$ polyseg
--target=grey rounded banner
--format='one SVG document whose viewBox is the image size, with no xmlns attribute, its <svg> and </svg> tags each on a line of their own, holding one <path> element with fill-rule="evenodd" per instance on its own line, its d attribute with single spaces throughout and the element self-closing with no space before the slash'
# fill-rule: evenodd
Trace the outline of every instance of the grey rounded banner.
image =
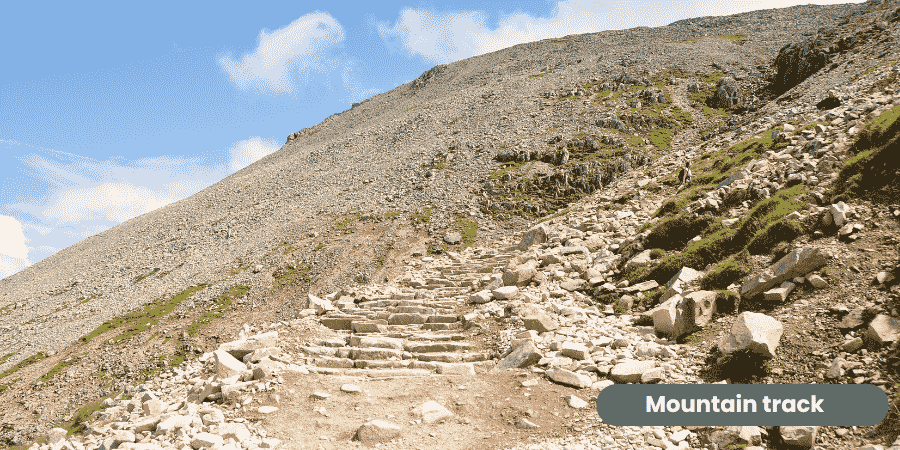
<svg viewBox="0 0 900 450">
<path fill-rule="evenodd" d="M 605 423 L 617 426 L 869 426 L 881 423 L 888 411 L 888 399 L 886 393 L 875 385 L 805 384 L 659 384 L 654 385 L 636 384 L 618 384 L 605 387 L 596 398 L 597 412 Z"/>
</svg>

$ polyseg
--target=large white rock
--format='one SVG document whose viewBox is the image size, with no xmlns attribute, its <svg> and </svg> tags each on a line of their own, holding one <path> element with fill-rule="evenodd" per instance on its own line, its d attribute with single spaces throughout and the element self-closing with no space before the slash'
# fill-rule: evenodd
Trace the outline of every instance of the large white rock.
<svg viewBox="0 0 900 450">
<path fill-rule="evenodd" d="M 401 431 L 401 427 L 395 424 L 389 422 L 378 420 L 373 420 L 362 425 L 357 431 L 357 439 L 362 442 L 386 440 L 392 439 L 400 435 Z"/>
<path fill-rule="evenodd" d="M 515 348 L 497 364 L 495 370 L 499 371 L 511 369 L 525 368 L 538 362 L 543 357 L 531 340 L 527 340 L 521 345 Z"/>
<path fill-rule="evenodd" d="M 816 439 L 817 431 L 818 427 L 814 426 L 781 426 L 779 429 L 781 436 L 785 444 L 802 447 L 809 448 L 813 447 Z"/>
<path fill-rule="evenodd" d="M 242 362 L 238 360 L 231 354 L 223 350 L 216 350 L 213 354 L 215 360 L 216 374 L 221 379 L 231 378 L 233 377 L 240 376 L 247 370 L 247 366 Z"/>
<path fill-rule="evenodd" d="M 671 278 L 669 280 L 666 284 L 667 287 L 671 287 L 675 285 L 680 282 L 683 283 L 689 283 L 695 281 L 699 279 L 704 275 L 703 272 L 698 271 L 694 269 L 688 267 L 684 267 Z"/>
<path fill-rule="evenodd" d="M 226 351 L 236 358 L 241 359 L 246 355 L 258 349 L 277 346 L 278 332 L 273 331 L 252 336 L 242 339 L 221 344 L 218 349 Z"/>
<path fill-rule="evenodd" d="M 318 297 L 308 293 L 308 308 L 315 310 L 318 315 L 321 315 L 334 310 L 334 308 L 331 302 L 327 300 Z"/>
<path fill-rule="evenodd" d="M 493 296 L 490 290 L 483 290 L 478 292 L 474 293 L 470 296 L 470 302 L 476 304 L 482 304 L 487 303 L 493 300 Z"/>
<path fill-rule="evenodd" d="M 591 386 L 592 381 L 590 377 L 564 369 L 558 368 L 551 368 L 544 373 L 553 381 L 557 383 L 581 389 L 583 389 Z"/>
<path fill-rule="evenodd" d="M 876 346 L 880 346 L 893 343 L 900 338 L 900 321 L 887 315 L 879 314 L 870 322 L 865 339 Z"/>
<path fill-rule="evenodd" d="M 833 204 L 829 207 L 828 211 L 834 224 L 838 227 L 843 226 L 847 221 L 848 216 L 850 213 L 850 207 L 842 201 L 837 202 L 839 203 Z"/>
<path fill-rule="evenodd" d="M 493 297 L 497 299 L 510 299 L 514 297 L 518 294 L 519 290 L 516 286 L 504 286 L 493 290 L 492 293 Z"/>
<path fill-rule="evenodd" d="M 429 424 L 453 417 L 453 413 L 435 401 L 428 401 L 418 407 L 414 410 L 414 415 L 424 422 Z"/>
<path fill-rule="evenodd" d="M 677 305 L 682 299 L 678 294 L 676 296 L 665 301 L 656 307 L 651 312 L 655 332 L 668 338 L 673 338 L 675 333 L 675 329 L 676 309 Z"/>
<path fill-rule="evenodd" d="M 576 360 L 585 360 L 590 356 L 590 352 L 584 344 L 570 341 L 565 341 L 562 345 L 560 350 L 562 355 Z"/>
<path fill-rule="evenodd" d="M 191 441 L 192 448 L 197 449 L 203 448 L 212 449 L 217 448 L 222 446 L 224 440 L 221 436 L 210 433 L 201 432 L 194 436 L 194 437 Z"/>
<path fill-rule="evenodd" d="M 545 224 L 539 224 L 525 232 L 518 246 L 518 249 L 524 251 L 533 245 L 547 242 L 549 237 L 550 231 L 549 227 Z"/>
<path fill-rule="evenodd" d="M 646 361 L 628 361 L 615 365 L 610 372 L 610 379 L 617 383 L 640 383 L 642 375 L 647 372 L 656 368 L 656 363 L 652 360 Z"/>
<path fill-rule="evenodd" d="M 774 286 L 799 276 L 803 276 L 818 269 L 827 263 L 827 256 L 823 251 L 815 247 L 808 246 L 801 249 L 794 250 L 780 260 L 776 264 L 761 272 L 749 276 L 743 279 L 741 289 L 741 295 L 745 298 L 752 298 L 764 292 Z"/>
<path fill-rule="evenodd" d="M 677 305 L 674 328 L 674 336 L 677 338 L 689 334 L 702 328 L 707 325 L 716 311 L 716 306 L 715 299 L 717 294 L 712 291 L 698 291 L 689 294 Z"/>
<path fill-rule="evenodd" d="M 742 312 L 736 319 L 731 331 L 721 338 L 718 345 L 721 352 L 727 354 L 737 351 L 746 350 L 771 358 L 774 354 L 784 330 L 783 324 L 776 319 L 764 314 L 751 312 Z"/>
<path fill-rule="evenodd" d="M 645 250 L 628 260 L 625 265 L 625 269 L 627 270 L 649 263 L 651 260 L 650 254 L 652 250 Z"/>
</svg>

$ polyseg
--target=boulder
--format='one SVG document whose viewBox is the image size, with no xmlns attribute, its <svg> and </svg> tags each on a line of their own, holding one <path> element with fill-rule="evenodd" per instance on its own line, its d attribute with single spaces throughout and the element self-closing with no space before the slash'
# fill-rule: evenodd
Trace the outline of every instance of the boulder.
<svg viewBox="0 0 900 450">
<path fill-rule="evenodd" d="M 526 342 L 513 349 L 507 356 L 500 360 L 495 369 L 501 371 L 509 369 L 526 368 L 540 361 L 543 357 L 532 341 L 528 340 Z"/>
<path fill-rule="evenodd" d="M 493 296 L 490 290 L 483 290 L 470 295 L 470 302 L 476 304 L 482 304 L 487 303 L 493 300 Z"/>
<path fill-rule="evenodd" d="M 462 235 L 458 232 L 447 232 L 443 238 L 444 242 L 450 245 L 454 245 L 459 244 L 462 240 Z"/>
<path fill-rule="evenodd" d="M 357 431 L 356 435 L 358 440 L 364 442 L 373 441 L 390 440 L 400 435 L 401 431 L 401 427 L 395 424 L 389 422 L 378 420 L 373 420 L 362 425 Z"/>
<path fill-rule="evenodd" d="M 414 415 L 427 424 L 433 423 L 453 417 L 453 413 L 435 401 L 428 401 L 414 409 Z"/>
<path fill-rule="evenodd" d="M 784 329 L 783 324 L 776 319 L 761 313 L 744 312 L 737 316 L 731 330 L 721 338 L 718 344 L 719 350 L 724 354 L 729 354 L 738 351 L 746 350 L 769 358 L 774 357 L 775 351 L 778 345 Z"/>
<path fill-rule="evenodd" d="M 311 294 L 308 294 L 308 304 L 307 308 L 315 310 L 317 315 L 321 315 L 326 313 L 335 309 L 330 301 L 320 298 Z"/>
<path fill-rule="evenodd" d="M 797 85 L 826 65 L 829 61 L 829 55 L 822 46 L 825 42 L 817 42 L 813 37 L 802 41 L 789 44 L 781 48 L 775 59 L 776 75 L 773 86 L 777 94 L 785 92 Z"/>
<path fill-rule="evenodd" d="M 221 344 L 217 350 L 223 350 L 229 353 L 236 358 L 240 360 L 246 355 L 258 349 L 277 346 L 278 332 L 274 331 L 265 333 L 252 336 L 242 339 Z"/>
<path fill-rule="evenodd" d="M 900 320 L 894 318 L 883 314 L 879 314 L 871 321 L 865 336 L 866 340 L 875 346 L 876 348 L 885 345 L 891 344 L 896 341 L 900 335 Z"/>
<path fill-rule="evenodd" d="M 215 368 L 217 376 L 221 379 L 230 378 L 240 376 L 247 370 L 247 366 L 229 353 L 222 350 L 217 350 L 212 353 L 215 360 Z"/>
<path fill-rule="evenodd" d="M 211 449 L 221 447 L 224 441 L 222 437 L 211 433 L 202 432 L 195 435 L 191 441 L 191 448 L 198 449 L 204 448 Z"/>
<path fill-rule="evenodd" d="M 644 250 L 628 260 L 625 265 L 625 270 L 629 270 L 640 266 L 649 263 L 651 260 L 650 254 L 652 250 Z"/>
<path fill-rule="evenodd" d="M 584 360 L 589 358 L 590 354 L 589 350 L 584 344 L 568 341 L 563 343 L 560 349 L 561 355 L 577 360 Z"/>
<path fill-rule="evenodd" d="M 716 312 L 716 293 L 712 291 L 698 291 L 689 294 L 683 298 L 675 308 L 674 333 L 674 337 L 678 338 L 701 329 L 706 326 Z"/>
<path fill-rule="evenodd" d="M 505 269 L 502 276 L 502 281 L 504 286 L 526 286 L 532 281 L 537 273 L 537 261 L 529 261 L 528 263 L 522 264 L 512 268 Z"/>
<path fill-rule="evenodd" d="M 779 284 L 799 276 L 803 276 L 820 268 L 827 263 L 827 257 L 823 251 L 815 247 L 808 246 L 801 249 L 797 249 L 791 252 L 769 268 L 759 273 L 753 274 L 747 277 L 742 281 L 741 294 L 744 298 L 752 298 Z"/>
<path fill-rule="evenodd" d="M 553 367 L 545 372 L 548 377 L 554 382 L 560 384 L 580 389 L 582 389 L 590 387 L 592 383 L 591 378 L 585 375 L 579 374 L 565 369 Z"/>
<path fill-rule="evenodd" d="M 709 100 L 709 105 L 714 108 L 730 108 L 740 102 L 738 85 L 735 79 L 731 77 L 723 77 L 717 81 L 716 90 L 714 94 Z"/>
<path fill-rule="evenodd" d="M 515 297 L 518 294 L 519 290 L 516 286 L 503 286 L 496 289 L 492 290 L 492 294 L 494 298 L 502 300 L 511 299 Z"/>
<path fill-rule="evenodd" d="M 850 207 L 843 202 L 842 200 L 837 203 L 831 205 L 828 209 L 828 214 L 830 215 L 831 221 L 834 225 L 838 227 L 842 227 L 847 221 L 848 217 L 850 213 Z"/>
<path fill-rule="evenodd" d="M 764 292 L 764 300 L 766 301 L 782 303 L 785 302 L 790 293 L 792 292 L 795 287 L 794 283 L 787 281 L 781 284 L 778 288 L 771 289 Z"/>
<path fill-rule="evenodd" d="M 524 325 L 527 330 L 533 330 L 541 333 L 549 331 L 553 331 L 559 328 L 559 323 L 547 314 L 542 312 L 538 312 L 525 317 L 524 320 Z"/>
<path fill-rule="evenodd" d="M 818 427 L 814 426 L 780 426 L 779 429 L 783 442 L 788 445 L 808 448 L 812 448 L 815 442 Z"/>
<path fill-rule="evenodd" d="M 675 332 L 676 308 L 682 299 L 681 296 L 676 296 L 667 300 L 652 310 L 651 311 L 654 329 L 656 333 L 669 338 L 674 338 Z"/>
<path fill-rule="evenodd" d="M 545 224 L 540 224 L 525 232 L 518 246 L 518 249 L 524 251 L 533 245 L 547 242 L 549 237 L 550 232 L 549 227 Z"/>
<path fill-rule="evenodd" d="M 656 368 L 656 363 L 652 360 L 646 361 L 629 361 L 617 364 L 612 369 L 609 375 L 611 380 L 617 383 L 641 383 L 641 378 L 644 373 Z"/>
</svg>

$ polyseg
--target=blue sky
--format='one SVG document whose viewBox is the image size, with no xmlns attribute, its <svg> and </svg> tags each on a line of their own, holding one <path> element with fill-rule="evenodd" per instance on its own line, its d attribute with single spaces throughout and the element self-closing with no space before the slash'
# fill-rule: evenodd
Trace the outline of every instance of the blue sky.
<svg viewBox="0 0 900 450">
<path fill-rule="evenodd" d="M 349 108 L 350 104 L 409 82 L 436 64 L 452 62 L 525 42 L 573 34 L 643 26 L 659 26 L 690 17 L 721 15 L 808 3 L 789 1 L 683 1 L 569 1 L 421 2 L 183 2 L 13 2 L 4 5 L 0 41 L 4 43 L 0 87 L 0 278 L 6 277 L 81 240 L 137 216 L 190 196 L 281 147 L 287 135 Z"/>
</svg>

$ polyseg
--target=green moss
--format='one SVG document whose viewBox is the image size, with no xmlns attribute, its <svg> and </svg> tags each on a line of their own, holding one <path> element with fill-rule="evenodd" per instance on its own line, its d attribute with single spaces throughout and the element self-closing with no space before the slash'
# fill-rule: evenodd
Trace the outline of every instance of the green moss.
<svg viewBox="0 0 900 450">
<path fill-rule="evenodd" d="M 461 235 L 464 248 L 474 245 L 475 240 L 478 228 L 478 224 L 476 221 L 467 219 L 464 217 L 459 217 L 457 220 L 457 225 Z"/>
<path fill-rule="evenodd" d="M 103 402 L 109 397 L 105 397 L 95 401 L 87 403 L 77 410 L 71 420 L 56 425 L 61 428 L 66 429 L 69 435 L 76 435 L 83 434 L 87 429 L 87 424 L 90 420 L 92 415 L 96 412 L 104 409 Z"/>
<path fill-rule="evenodd" d="M 432 213 L 432 209 L 430 206 L 426 206 L 421 213 L 415 213 L 410 216 L 410 220 L 415 224 L 426 224 L 430 222 L 431 217 Z"/>
<path fill-rule="evenodd" d="M 690 43 L 694 42 L 698 40 L 697 38 L 691 38 L 689 39 L 678 40 L 672 41 L 667 42 L 669 43 Z"/>
<path fill-rule="evenodd" d="M 74 355 L 73 357 L 65 359 L 61 361 L 49 371 L 47 373 L 40 377 L 39 381 L 46 383 L 55 376 L 67 368 L 71 366 L 80 362 L 81 358 Z"/>
<path fill-rule="evenodd" d="M 716 35 L 712 37 L 723 39 L 731 40 L 735 40 L 742 39 L 747 37 L 747 35 L 743 34 L 725 34 L 721 35 Z"/>
<path fill-rule="evenodd" d="M 895 106 L 870 121 L 851 146 L 849 152 L 852 156 L 845 161 L 831 190 L 831 195 L 834 201 L 842 200 L 846 201 L 853 197 L 860 197 L 878 203 L 895 203 L 900 201 L 900 149 L 900 106 Z"/>
<path fill-rule="evenodd" d="M 1 373 L 0 374 L 0 380 L 16 372 L 21 369 L 31 365 L 40 361 L 47 357 L 46 353 L 40 352 L 21 361 L 12 367 Z"/>
<path fill-rule="evenodd" d="M 725 72 L 717 71 L 708 74 L 704 74 L 699 76 L 700 80 L 706 83 L 714 83 L 725 76 Z"/>
<path fill-rule="evenodd" d="M 96 329 L 79 339 L 81 343 L 88 344 L 92 339 L 110 331 L 121 330 L 119 334 L 110 339 L 111 343 L 120 342 L 131 338 L 155 325 L 165 316 L 171 313 L 179 304 L 190 296 L 206 287 L 206 283 L 190 287 L 168 299 L 156 299 L 137 310 L 112 319 L 102 324 Z"/>
<path fill-rule="evenodd" d="M 310 276 L 311 266 L 304 264 L 298 264 L 296 265 L 290 264 L 274 271 L 273 276 L 274 280 L 272 289 L 275 290 L 288 285 L 298 285 L 310 280 Z"/>
<path fill-rule="evenodd" d="M 149 273 L 142 275 L 136 277 L 133 281 L 134 285 L 158 272 L 160 270 L 157 268 L 153 268 Z"/>
<path fill-rule="evenodd" d="M 185 330 L 190 336 L 194 336 L 201 330 L 203 326 L 215 319 L 223 317 L 230 307 L 234 299 L 244 296 L 250 291 L 250 286 L 242 285 L 232 287 L 227 291 L 219 296 L 214 304 L 212 305 L 210 310 L 206 311 L 193 321 Z M 170 365 L 177 366 L 181 362 L 173 363 L 170 358 Z M 181 356 L 181 361 L 183 361 L 183 356 Z"/>
<path fill-rule="evenodd" d="M 743 251 L 730 256 L 725 260 L 714 265 L 711 269 L 700 281 L 701 289 L 708 290 L 724 289 L 733 283 L 741 279 L 749 274 L 749 252 Z"/>
</svg>

